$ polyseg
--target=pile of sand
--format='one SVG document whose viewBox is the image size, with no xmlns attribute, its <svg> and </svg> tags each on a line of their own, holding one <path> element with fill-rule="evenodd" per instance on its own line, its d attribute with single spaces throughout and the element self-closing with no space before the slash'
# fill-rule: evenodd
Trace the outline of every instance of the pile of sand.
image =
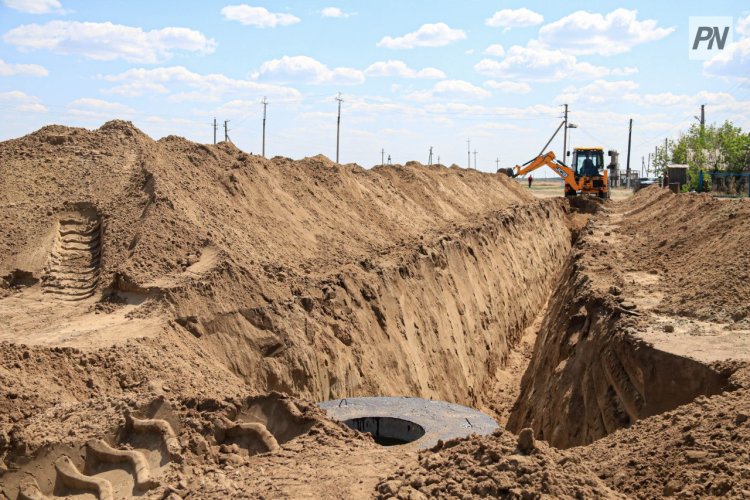
<svg viewBox="0 0 750 500">
<path fill-rule="evenodd" d="M 546 443 L 534 441 L 528 431 L 522 440 L 505 431 L 500 430 L 487 437 L 440 443 L 433 449 L 423 452 L 419 456 L 419 465 L 412 469 L 401 470 L 378 485 L 377 489 L 380 498 L 426 498 L 431 497 L 472 498 L 500 497 L 505 498 L 536 498 L 541 495 L 557 498 L 621 498 L 615 492 L 607 487 L 578 457 L 552 449 Z"/>
</svg>

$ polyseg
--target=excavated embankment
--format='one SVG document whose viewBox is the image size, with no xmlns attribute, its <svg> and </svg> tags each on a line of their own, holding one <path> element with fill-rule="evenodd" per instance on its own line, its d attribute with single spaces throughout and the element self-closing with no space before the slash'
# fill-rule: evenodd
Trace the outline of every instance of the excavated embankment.
<svg viewBox="0 0 750 500">
<path fill-rule="evenodd" d="M 684 297 L 699 294 L 699 288 L 674 285 L 698 280 L 722 293 L 719 282 L 734 281 L 733 273 L 727 273 L 728 265 L 697 276 L 697 259 L 692 265 L 684 261 L 684 252 L 678 243 L 683 237 L 678 226 L 673 240 L 663 228 L 664 219 L 649 214 L 657 211 L 665 217 L 678 215 L 684 220 L 700 218 L 715 221 L 701 230 L 706 235 L 693 243 L 695 254 L 706 255 L 712 253 L 718 261 L 727 261 L 723 243 L 729 234 L 734 234 L 733 240 L 746 237 L 743 225 L 734 221 L 740 208 L 746 214 L 746 204 L 724 205 L 709 198 L 677 197 L 654 188 L 618 208 L 605 208 L 590 223 L 576 244 L 552 295 L 549 309 L 538 334 L 532 358 L 521 384 L 521 393 L 510 416 L 508 428 L 516 432 L 531 426 L 539 437 L 560 448 L 587 444 L 641 419 L 673 409 L 703 395 L 713 395 L 734 387 L 728 380 L 734 368 L 724 360 L 745 358 L 743 313 L 714 308 L 721 317 L 734 316 L 738 321 L 718 324 L 677 315 L 670 315 L 673 303 L 686 303 Z M 714 299 L 710 294 L 703 300 L 693 300 L 691 310 L 699 311 Z M 731 341 L 737 347 L 728 353 L 720 344 Z M 728 233 L 711 231 L 722 223 Z M 658 233 L 660 237 L 643 238 L 650 232 Z M 734 301 L 728 300 L 724 307 L 728 310 Z"/>
<path fill-rule="evenodd" d="M 393 262 L 380 265 L 370 260 L 344 265 L 330 277 L 295 288 L 294 295 L 259 306 L 223 312 L 210 309 L 195 313 L 191 297 L 176 302 L 182 322 L 200 333 L 207 350 L 220 359 L 252 387 L 263 387 L 322 400 L 355 395 L 413 395 L 475 405 L 485 401 L 481 388 L 490 382 L 523 331 L 540 312 L 557 272 L 564 263 L 571 239 L 564 200 L 552 200 L 513 207 L 487 215 L 480 224 L 463 228 L 388 256 Z"/>
<path fill-rule="evenodd" d="M 567 204 L 561 200 L 539 201 L 507 177 L 416 163 L 367 170 L 355 165 L 336 165 L 322 156 L 295 161 L 279 157 L 269 160 L 241 152 L 229 142 L 207 147 L 172 136 L 155 142 L 128 123 L 114 121 L 95 131 L 53 126 L 0 145 L 4 174 L 0 194 L 4 230 L 0 237 L 0 339 L 13 343 L 3 348 L 4 377 L 14 397 L 4 418 L 18 422 L 36 409 L 105 394 L 125 394 L 168 387 L 178 396 L 210 395 L 216 387 L 241 386 L 250 391 L 276 390 L 316 400 L 352 395 L 413 395 L 475 405 L 487 402 L 495 371 L 502 368 L 509 352 L 541 309 L 571 246 Z M 22 373 L 33 373 L 39 383 L 29 383 Z"/>
</svg>

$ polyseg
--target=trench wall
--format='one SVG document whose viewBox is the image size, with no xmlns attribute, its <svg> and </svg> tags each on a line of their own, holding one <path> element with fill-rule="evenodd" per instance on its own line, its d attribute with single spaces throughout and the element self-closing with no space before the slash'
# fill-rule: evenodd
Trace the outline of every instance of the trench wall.
<svg viewBox="0 0 750 500">
<path fill-rule="evenodd" d="M 728 384 L 726 375 L 703 363 L 659 350 L 629 334 L 627 314 L 617 305 L 612 296 L 602 292 L 609 285 L 592 281 L 604 279 L 602 274 L 589 274 L 582 258 L 584 253 L 577 250 L 565 266 L 552 294 L 547 312 L 537 337 L 531 362 L 522 380 L 521 393 L 509 418 L 508 429 L 516 433 L 527 426 L 533 428 L 537 438 L 545 440 L 555 447 L 564 448 L 588 444 L 638 420 L 670 410 L 692 401 L 696 396 L 717 394 L 726 389 Z"/>
<path fill-rule="evenodd" d="M 518 205 L 483 218 L 474 225 L 443 236 L 400 255 L 348 264 L 329 277 L 296 291 L 288 300 L 275 300 L 268 303 L 190 317 L 187 327 L 200 334 L 205 350 L 258 390 L 278 390 L 318 400 L 367 395 L 409 395 L 479 406 L 483 402 L 482 386 L 490 381 L 528 325 L 537 317 L 566 259 L 571 243 L 571 233 L 566 225 L 567 209 L 566 201 L 557 199 Z M 189 305 L 178 306 L 183 317 L 190 315 Z"/>
</svg>

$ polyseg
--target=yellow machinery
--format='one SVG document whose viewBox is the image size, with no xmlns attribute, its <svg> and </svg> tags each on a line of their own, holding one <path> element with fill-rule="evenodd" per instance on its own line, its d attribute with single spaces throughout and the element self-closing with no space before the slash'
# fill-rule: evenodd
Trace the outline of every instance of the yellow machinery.
<svg viewBox="0 0 750 500">
<path fill-rule="evenodd" d="M 554 153 L 550 151 L 531 160 L 523 165 L 517 166 L 512 169 L 504 169 L 506 174 L 515 177 L 527 174 L 545 165 L 549 167 L 559 175 L 564 181 L 564 190 L 565 196 L 575 196 L 580 194 L 595 195 L 601 198 L 609 197 L 608 184 L 608 171 L 604 164 L 604 153 L 602 148 L 575 148 L 573 152 L 571 167 L 557 160 Z"/>
</svg>

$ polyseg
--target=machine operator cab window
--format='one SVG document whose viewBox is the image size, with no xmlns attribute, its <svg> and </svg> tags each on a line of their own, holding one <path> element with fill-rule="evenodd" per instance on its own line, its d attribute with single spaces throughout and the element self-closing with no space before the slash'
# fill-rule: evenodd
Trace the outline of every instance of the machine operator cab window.
<svg viewBox="0 0 750 500">
<path fill-rule="evenodd" d="M 603 151 L 599 150 L 574 150 L 573 155 L 573 160 L 572 164 L 577 176 L 595 177 L 601 175 L 600 170 L 604 168 L 603 161 Z"/>
</svg>

